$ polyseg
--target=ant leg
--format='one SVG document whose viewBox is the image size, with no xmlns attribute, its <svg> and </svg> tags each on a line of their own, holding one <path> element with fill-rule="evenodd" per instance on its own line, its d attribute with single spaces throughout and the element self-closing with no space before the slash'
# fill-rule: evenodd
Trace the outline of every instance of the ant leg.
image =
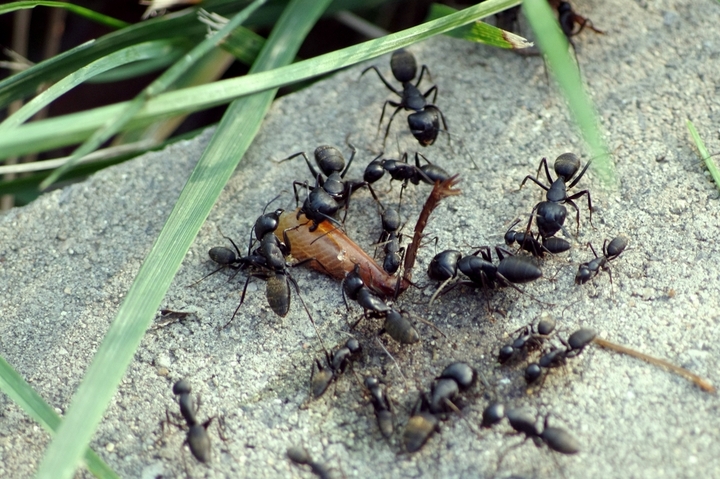
<svg viewBox="0 0 720 479">
<path fill-rule="evenodd" d="M 253 275 L 249 275 L 245 283 L 241 297 L 241 301 L 240 302 L 233 314 L 231 318 L 221 329 L 224 329 L 228 327 L 233 320 L 240 308 L 244 302 L 245 297 L 247 288 L 251 277 Z"/>
<path fill-rule="evenodd" d="M 372 70 L 374 70 L 377 74 L 386 87 L 399 96 L 403 95 L 393 87 L 384 77 L 375 66 L 371 66 L 367 68 L 361 73 L 361 78 L 367 71 Z"/>
<path fill-rule="evenodd" d="M 551 176 L 547 162 L 547 158 L 543 157 L 540 162 L 539 165 L 536 175 L 536 177 L 539 176 L 543 166 L 549 183 L 552 184 L 554 181 Z"/>
<path fill-rule="evenodd" d="M 297 157 L 302 156 L 305 160 L 307 165 L 311 172 L 313 177 L 317 177 L 318 173 L 312 165 L 307 156 L 305 152 L 300 152 L 293 154 L 286 158 L 276 161 L 276 163 L 282 163 L 288 161 Z M 277 197 L 271 201 L 268 205 L 274 201 Z M 263 210 L 264 215 L 265 210 Z"/>
<path fill-rule="evenodd" d="M 423 97 L 427 99 L 427 98 L 431 93 L 433 94 L 433 98 L 432 102 L 433 104 L 435 103 L 438 91 L 437 86 L 434 86 L 429 89 L 423 94 Z"/>
<path fill-rule="evenodd" d="M 594 226 L 592 222 L 592 213 L 593 209 L 592 207 L 591 198 L 589 190 L 583 190 L 579 192 L 567 198 L 566 197 L 566 202 L 577 199 L 585 195 L 587 196 L 588 203 L 589 219 L 590 223 Z"/>
<path fill-rule="evenodd" d="M 428 77 L 431 82 L 433 81 L 432 78 L 431 73 L 429 69 L 426 65 L 422 65 L 420 73 L 420 76 L 418 77 L 418 81 L 416 82 L 415 87 L 419 87 L 425 73 L 427 73 Z"/>
<path fill-rule="evenodd" d="M 390 102 L 389 101 L 385 104 L 389 103 L 392 105 L 390 106 L 395 106 L 396 108 L 394 112 L 391 116 L 389 120 L 383 140 L 383 150 L 385 149 L 387 137 L 388 137 L 390 128 L 393 120 L 397 113 L 402 110 L 402 106 L 401 105 L 394 102 Z M 384 112 L 385 106 L 383 109 L 383 114 Z M 381 123 L 382 121 L 382 115 L 381 117 Z M 378 129 L 379 131 L 379 126 Z"/>
<path fill-rule="evenodd" d="M 290 282 L 294 287 L 296 291 L 297 295 L 305 310 L 312 324 L 316 334 L 320 342 L 322 347 L 327 355 L 328 352 L 320 335 L 315 322 L 311 315 L 309 310 L 300 293 L 299 287 L 295 279 L 288 273 L 286 276 L 286 280 Z"/>
<path fill-rule="evenodd" d="M 530 175 L 529 175 L 524 178 L 524 179 L 521 184 L 520 189 L 522 189 L 522 188 L 528 179 L 532 181 L 546 191 L 549 191 L 550 188 L 541 183 L 537 178 Z"/>
</svg>

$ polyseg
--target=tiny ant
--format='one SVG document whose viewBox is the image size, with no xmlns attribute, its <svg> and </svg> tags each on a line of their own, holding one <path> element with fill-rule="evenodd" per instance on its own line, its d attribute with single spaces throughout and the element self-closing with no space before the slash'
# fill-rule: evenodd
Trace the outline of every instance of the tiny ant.
<svg viewBox="0 0 720 479">
<path fill-rule="evenodd" d="M 562 428 L 548 426 L 549 415 L 545 416 L 543 428 L 541 432 L 536 424 L 537 420 L 530 412 L 524 409 L 511 409 L 506 412 L 506 416 L 512 428 L 517 432 L 526 436 L 526 439 L 532 439 L 536 446 L 540 447 L 543 443 L 548 446 L 552 450 L 563 454 L 570 455 L 578 453 L 580 449 L 578 442 L 572 435 Z"/>
<path fill-rule="evenodd" d="M 203 463 L 208 463 L 211 458 L 211 447 L 210 440 L 207 430 L 214 418 L 212 417 L 203 423 L 199 423 L 196 416 L 200 406 L 196 404 L 191 395 L 191 385 L 187 380 L 182 379 L 173 384 L 173 393 L 177 396 L 181 414 L 187 424 L 188 430 L 185 441 L 194 457 L 199 461 Z M 182 426 L 171 421 L 168 413 L 166 410 L 166 423 L 174 425 L 181 428 Z"/>
<path fill-rule="evenodd" d="M 422 146 L 432 145 L 436 140 L 440 127 L 440 119 L 447 132 L 447 124 L 444 116 L 440 110 L 433 104 L 428 103 L 427 98 L 432 94 L 434 104 L 437 94 L 437 87 L 433 86 L 424 93 L 420 93 L 419 86 L 425 73 L 430 74 L 426 65 L 422 65 L 420 75 L 416 83 L 411 83 L 417 75 L 417 65 L 414 55 L 405 49 L 399 49 L 392 54 L 391 61 L 391 68 L 393 75 L 402 85 L 402 93 L 388 82 L 375 66 L 370 66 L 363 71 L 361 76 L 370 70 L 374 70 L 387 88 L 401 98 L 400 103 L 388 99 L 384 104 L 378 127 L 379 131 L 384 117 L 386 108 L 388 104 L 396 108 L 389 120 L 383 141 L 383 148 L 387 139 L 392 122 L 397 113 L 403 109 L 414 111 L 408 118 L 408 123 L 413 135 Z"/>
<path fill-rule="evenodd" d="M 315 360 L 317 371 L 313 368 L 311 376 L 311 388 L 313 399 L 317 399 L 325 393 L 330 384 L 336 380 L 356 360 L 362 355 L 362 349 L 359 342 L 354 338 L 350 338 L 344 345 L 333 353 L 325 353 L 325 359 L 327 367 L 323 366 L 320 360 Z"/>
<path fill-rule="evenodd" d="M 367 377 L 364 382 L 365 387 L 369 392 L 371 397 L 371 401 L 379 428 L 383 436 L 388 439 L 392 436 L 394 429 L 393 413 L 391 403 L 387 395 L 385 386 L 375 377 Z"/>
<path fill-rule="evenodd" d="M 539 321 L 537 327 L 531 324 L 521 328 L 521 332 L 512 343 L 504 346 L 500 349 L 497 360 L 501 363 L 505 363 L 521 354 L 526 354 L 531 351 L 539 349 L 552 333 L 554 331 L 556 323 L 552 317 L 546 317 Z"/>
<path fill-rule="evenodd" d="M 513 243 L 517 243 L 521 249 L 530 252 L 533 256 L 542 258 L 546 252 L 552 254 L 558 254 L 569 250 L 571 246 L 569 242 L 563 238 L 553 237 L 542 238 L 542 242 L 539 241 L 540 233 L 536 237 L 523 231 L 516 231 L 511 229 L 521 221 L 518 218 L 508 229 L 504 236 L 505 243 L 510 247 Z"/>
<path fill-rule="evenodd" d="M 525 371 L 525 378 L 528 383 L 532 383 L 538 380 L 542 375 L 543 368 L 545 370 L 564 366 L 569 358 L 574 358 L 581 354 L 584 350 L 596 337 L 596 331 L 589 328 L 582 328 L 571 334 L 567 341 L 562 341 L 564 348 L 555 348 L 544 354 L 537 363 L 532 363 L 528 365 Z"/>
<path fill-rule="evenodd" d="M 579 209 L 573 200 L 577 199 L 583 196 L 587 196 L 590 221 L 592 225 L 592 204 L 589 190 L 583 190 L 570 196 L 567 195 L 567 190 L 573 188 L 584 175 L 592 161 L 588 162 L 579 174 L 575 176 L 580 168 L 581 163 L 578 157 L 572 153 L 564 153 L 555 159 L 554 168 L 557 178 L 553 181 L 548 168 L 546 158 L 542 158 L 538 170 L 538 177 L 543 167 L 550 186 L 545 185 L 537 178 L 530 175 L 526 176 L 520 185 L 521 189 L 529 179 L 546 191 L 546 201 L 540 202 L 533 208 L 527 230 L 528 232 L 535 216 L 540 236 L 544 238 L 552 236 L 562 228 L 568 210 L 560 203 L 567 203 L 575 208 L 577 215 L 577 226 L 579 232 L 580 216 Z M 575 178 L 569 185 L 566 183 Z"/>
<path fill-rule="evenodd" d="M 377 243 L 379 245 L 384 245 L 384 250 L 385 256 L 383 262 L 383 268 L 388 274 L 392 275 L 396 273 L 400 266 L 406 249 L 400 247 L 400 241 L 402 236 L 398 232 L 401 226 L 401 222 L 399 214 L 395 208 L 387 208 L 382 215 L 382 224 L 383 230 Z"/>
<path fill-rule="evenodd" d="M 587 243 L 596 258 L 580 265 L 575 278 L 575 284 L 583 284 L 596 276 L 601 270 L 606 271 L 609 275 L 612 284 L 612 274 L 608 262 L 617 258 L 626 248 L 628 244 L 628 239 L 619 236 L 611 240 L 609 244 L 607 240 L 604 241 L 602 251 L 603 255 L 599 258 L 591 243 Z"/>
<path fill-rule="evenodd" d="M 317 462 L 313 461 L 308 452 L 303 447 L 289 447 L 286 452 L 288 458 L 294 463 L 298 465 L 306 465 L 310 467 L 312 473 L 322 479 L 329 479 L 331 476 L 329 472 L 325 467 L 325 466 Z"/>
<path fill-rule="evenodd" d="M 559 23 L 562 30 L 572 45 L 571 37 L 580 34 L 584 28 L 587 27 L 599 34 L 603 34 L 604 32 L 594 27 L 590 20 L 574 12 L 569 2 L 561 1 L 557 6 Z M 579 25 L 579 29 L 575 30 L 575 25 Z"/>
</svg>

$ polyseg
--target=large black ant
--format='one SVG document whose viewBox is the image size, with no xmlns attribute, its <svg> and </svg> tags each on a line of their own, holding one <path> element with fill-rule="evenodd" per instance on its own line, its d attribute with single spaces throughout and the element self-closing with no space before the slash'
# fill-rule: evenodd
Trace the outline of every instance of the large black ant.
<svg viewBox="0 0 720 479">
<path fill-rule="evenodd" d="M 441 111 L 433 104 L 428 103 L 427 99 L 432 94 L 434 104 L 437 94 L 437 87 L 433 86 L 424 93 L 420 93 L 419 86 L 425 73 L 430 74 L 426 65 L 423 64 L 416 84 L 411 83 L 417 75 L 417 63 L 412 53 L 404 49 L 393 52 L 391 59 L 391 68 L 393 75 L 402 85 L 402 93 L 388 82 L 375 66 L 370 66 L 363 71 L 361 76 L 370 70 L 374 70 L 386 87 L 401 98 L 400 103 L 388 99 L 384 104 L 378 127 L 379 131 L 384 117 L 386 108 L 388 104 L 395 108 L 388 123 L 383 141 L 383 147 L 387 139 L 392 121 L 399 111 L 403 109 L 413 111 L 408 117 L 408 123 L 412 134 L 422 146 L 432 145 L 436 140 L 440 127 L 441 120 L 446 132 L 448 128 L 445 118 Z"/>
<path fill-rule="evenodd" d="M 352 193 L 363 186 L 367 186 L 376 202 L 380 203 L 370 184 L 366 181 L 343 180 L 356 154 L 356 149 L 353 145 L 349 145 L 352 152 L 347 164 L 342 154 L 337 148 L 326 145 L 321 145 L 315 149 L 314 156 L 320 172 L 316 170 L 310 162 L 305 152 L 296 153 L 281 161 L 286 161 L 302 155 L 316 182 L 313 188 L 305 182 L 293 182 L 296 201 L 300 202 L 296 186 L 303 186 L 309 191 L 302 206 L 298 212 L 297 217 L 303 214 L 314 223 L 309 230 L 314 231 L 319 223 L 325 220 L 337 223 L 334 216 L 341 208 L 345 208 L 345 217 L 347 213 L 347 209 L 350 197 Z"/>
<path fill-rule="evenodd" d="M 459 252 L 454 250 L 447 250 L 440 253 L 432 259 L 428 269 L 428 275 L 432 280 L 444 281 L 431 298 L 431 303 L 448 282 L 457 276 L 458 270 L 470 280 L 459 283 L 472 286 L 493 289 L 499 286 L 509 286 L 523 293 L 525 293 L 515 285 L 533 281 L 541 277 L 542 272 L 533 259 L 525 256 L 516 256 L 500 247 L 495 248 L 499 261 L 496 266 L 492 261 L 490 248 L 486 246 L 479 249 L 470 255 L 464 256 Z"/>
<path fill-rule="evenodd" d="M 554 168 L 557 178 L 553 180 L 548 169 L 546 157 L 542 159 L 539 166 L 537 175 L 538 177 L 543 166 L 550 186 L 545 185 L 537 178 L 529 175 L 525 177 L 520 186 L 521 189 L 527 180 L 531 180 L 546 191 L 546 200 L 537 204 L 532 210 L 527 230 L 528 232 L 535 217 L 539 233 L 542 238 L 551 237 L 561 229 L 566 218 L 567 210 L 561 203 L 568 203 L 575 208 L 577 215 L 577 226 L 579 232 L 580 216 L 579 209 L 573 200 L 577 199 L 583 196 L 587 196 L 590 221 L 592 225 L 592 205 L 589 190 L 583 190 L 570 196 L 567 195 L 567 191 L 575 186 L 584 175 L 592 161 L 588 162 L 579 174 L 575 176 L 580 168 L 581 163 L 578 157 L 572 153 L 566 153 L 557 157 L 554 164 Z M 574 178 L 571 183 L 567 184 Z"/>
<path fill-rule="evenodd" d="M 381 178 L 386 170 L 391 176 L 392 180 L 403 181 L 403 188 L 410 182 L 416 185 L 422 181 L 427 184 L 433 185 L 438 181 L 445 181 L 451 177 L 444 169 L 432 163 L 423 155 L 417 152 L 415 154 L 415 165 L 408 164 L 408 155 L 406 151 L 403 155 L 400 160 L 388 159 L 380 159 L 381 155 L 375 158 L 366 168 L 364 175 L 364 179 L 369 183 L 373 183 Z M 424 166 L 420 164 L 420 156 L 425 162 Z"/>
<path fill-rule="evenodd" d="M 595 330 L 588 328 L 582 328 L 571 334 L 567 341 L 561 341 L 565 348 L 555 348 L 544 354 L 537 363 L 532 363 L 528 365 L 525 371 L 525 378 L 528 383 L 532 383 L 538 380 L 542 375 L 543 370 L 546 370 L 564 366 L 569 358 L 574 358 L 581 354 L 584 350 L 595 338 L 597 334 Z"/>
<path fill-rule="evenodd" d="M 180 379 L 173 386 L 173 393 L 177 396 L 181 414 L 186 423 L 188 430 L 185 441 L 194 457 L 199 461 L 203 463 L 208 463 L 211 458 L 211 447 L 210 440 L 207 430 L 214 418 L 213 416 L 203 423 L 199 423 L 196 416 L 199 407 L 193 399 L 191 395 L 191 385 L 186 379 Z M 171 421 L 168 413 L 166 410 L 166 423 L 174 425 L 181 428 L 182 426 Z"/>
<path fill-rule="evenodd" d="M 602 251 L 603 255 L 599 257 L 590 243 L 587 244 L 591 249 L 595 257 L 594 259 L 586 263 L 582 263 L 579 267 L 575 280 L 575 284 L 583 284 L 596 276 L 601 270 L 606 271 L 609 275 L 612 284 L 612 274 L 608 262 L 617 258 L 626 248 L 628 244 L 627 238 L 618 236 L 608 243 L 607 239 L 604 241 Z"/>
</svg>

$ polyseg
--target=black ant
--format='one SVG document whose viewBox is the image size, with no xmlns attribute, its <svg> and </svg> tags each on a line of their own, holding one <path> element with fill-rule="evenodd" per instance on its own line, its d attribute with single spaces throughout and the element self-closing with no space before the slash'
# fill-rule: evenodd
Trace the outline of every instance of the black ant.
<svg viewBox="0 0 720 479">
<path fill-rule="evenodd" d="M 470 280 L 459 283 L 472 286 L 493 289 L 499 286 L 510 286 L 522 293 L 523 291 L 515 285 L 533 281 L 541 277 L 543 273 L 531 257 L 523 256 L 516 256 L 500 247 L 495 248 L 499 261 L 497 265 L 493 264 L 490 248 L 486 246 L 479 249 L 470 255 L 464 256 L 456 250 L 446 250 L 435 256 L 429 265 L 428 272 L 429 279 L 444 281 L 431 298 L 431 303 L 447 283 L 457 276 L 458 270 Z"/>
<path fill-rule="evenodd" d="M 578 157 L 572 153 L 566 153 L 557 157 L 554 164 L 554 169 L 557 177 L 554 181 L 549 172 L 546 158 L 542 159 L 537 172 L 538 177 L 543 166 L 550 186 L 545 185 L 537 178 L 529 175 L 525 177 L 520 186 L 521 189 L 527 180 L 531 180 L 546 191 L 546 200 L 537 204 L 532 210 L 527 229 L 528 233 L 534 217 L 535 218 L 539 233 L 542 238 L 551 237 L 562 228 L 568 211 L 561 203 L 567 203 L 575 208 L 577 215 L 577 226 L 579 232 L 580 216 L 579 210 L 574 201 L 582 196 L 587 196 L 590 221 L 592 225 L 592 206 L 590 192 L 587 190 L 583 190 L 570 196 L 567 195 L 567 191 L 575 186 L 584 175 L 592 161 L 588 162 L 579 174 L 575 176 L 580 168 L 581 163 Z M 571 183 L 567 184 L 574 178 Z"/>
<path fill-rule="evenodd" d="M 434 104 L 428 103 L 427 99 L 432 93 L 433 97 L 432 103 L 436 102 L 437 87 L 433 86 L 424 93 L 420 93 L 419 86 L 425 73 L 430 74 L 426 65 L 422 65 L 420 75 L 416 83 L 411 83 L 417 75 L 417 64 L 414 55 L 403 48 L 393 53 L 391 59 L 391 68 L 393 75 L 402 85 L 402 93 L 388 82 L 375 66 L 370 66 L 363 71 L 361 76 L 370 70 L 374 70 L 386 87 L 401 98 L 400 103 L 388 99 L 384 104 L 378 127 L 379 131 L 384 117 L 386 108 L 388 104 L 395 108 L 388 123 L 383 141 L 383 148 L 388 137 L 391 124 L 397 113 L 403 109 L 413 111 L 408 117 L 408 124 L 413 135 L 422 146 L 432 145 L 436 140 L 440 127 L 441 120 L 446 132 L 448 128 L 444 115 Z"/>
<path fill-rule="evenodd" d="M 208 463 L 211 458 L 211 447 L 210 440 L 207 430 L 214 418 L 212 417 L 203 423 L 199 423 L 196 416 L 200 406 L 196 404 L 191 395 L 191 385 L 187 380 L 182 379 L 173 384 L 173 393 L 177 396 L 181 414 L 186 423 L 188 430 L 185 441 L 194 457 L 199 461 L 203 463 Z M 174 425 L 182 428 L 182 426 L 171 421 L 168 413 L 166 410 L 166 423 Z"/>
<path fill-rule="evenodd" d="M 532 383 L 538 380 L 542 375 L 543 368 L 545 370 L 564 366 L 569 358 L 574 358 L 581 354 L 584 350 L 596 337 L 596 331 L 589 328 L 582 328 L 571 334 L 567 341 L 562 341 L 564 348 L 555 348 L 544 354 L 537 363 L 532 363 L 528 365 L 525 371 L 525 378 L 528 383 Z"/>
<path fill-rule="evenodd" d="M 580 34 L 584 28 L 587 27 L 599 34 L 604 34 L 604 32 L 594 27 L 590 20 L 574 12 L 569 2 L 563 1 L 560 1 L 557 7 L 558 13 L 558 18 L 561 29 L 572 45 L 571 37 Z M 576 30 L 575 28 L 576 24 L 580 27 Z"/>
<path fill-rule="evenodd" d="M 298 465 L 306 465 L 310 467 L 312 473 L 319 477 L 321 479 L 329 479 L 331 476 L 325 466 L 317 462 L 313 461 L 308 452 L 303 447 L 289 447 L 286 452 L 288 458 L 294 463 Z"/>
<path fill-rule="evenodd" d="M 454 402 L 461 391 L 466 391 L 474 385 L 477 379 L 477 373 L 469 364 L 462 362 L 455 362 L 446 367 L 440 375 L 433 381 L 429 395 L 422 393 L 407 424 L 403 434 L 403 443 L 407 451 L 411 453 L 419 450 L 424 445 L 434 432 L 439 431 L 439 423 L 445 413 L 450 411 L 459 412 L 459 409 Z"/>
<path fill-rule="evenodd" d="M 536 257 L 544 257 L 545 253 L 558 254 L 569 250 L 571 246 L 567 240 L 553 236 L 544 238 L 540 242 L 540 233 L 535 236 L 524 231 L 518 231 L 511 229 L 521 221 L 518 219 L 509 227 L 504 236 L 505 244 L 510 246 L 517 242 L 520 249 L 527 251 Z"/>
<path fill-rule="evenodd" d="M 583 284 L 596 276 L 601 270 L 606 271 L 609 275 L 612 284 L 612 274 L 608 262 L 617 258 L 626 248 L 628 244 L 628 239 L 620 236 L 615 238 L 608 244 L 607 240 L 604 241 L 602 251 L 603 255 L 599 257 L 590 243 L 587 243 L 596 258 L 580 265 L 575 278 L 575 284 Z"/>
<path fill-rule="evenodd" d="M 506 412 L 506 416 L 511 426 L 517 433 L 524 434 L 526 439 L 532 439 L 536 446 L 539 447 L 544 444 L 554 451 L 568 455 L 576 454 L 581 450 L 576 439 L 564 429 L 556 427 L 550 427 L 548 424 L 549 415 L 545 416 L 542 432 L 537 425 L 537 418 L 525 409 L 511 409 Z"/>
<path fill-rule="evenodd" d="M 310 162 L 305 152 L 296 153 L 281 161 L 286 161 L 302 155 L 316 182 L 315 186 L 311 187 L 305 182 L 293 182 L 296 201 L 300 202 L 296 186 L 302 186 L 308 189 L 308 194 L 302 206 L 298 212 L 297 217 L 303 214 L 314 223 L 309 230 L 314 231 L 319 223 L 325 220 L 337 223 L 334 216 L 341 208 L 345 208 L 344 224 L 350 197 L 353 192 L 362 187 L 367 186 L 376 202 L 380 203 L 370 184 L 366 181 L 345 181 L 344 178 L 356 154 L 356 149 L 353 145 L 349 145 L 352 151 L 349 161 L 346 166 L 344 156 L 337 148 L 326 145 L 321 145 L 315 149 L 314 156 L 321 173 L 317 171 Z"/>
<path fill-rule="evenodd" d="M 326 351 L 325 356 L 326 368 L 322 365 L 321 361 L 316 359 L 313 368 L 311 376 L 311 388 L 313 399 L 317 399 L 324 394 L 329 386 L 341 375 L 342 375 L 350 365 L 362 355 L 362 349 L 360 343 L 354 338 L 350 338 L 343 346 L 331 354 Z M 315 368 L 316 364 L 317 370 Z"/>
<path fill-rule="evenodd" d="M 385 386 L 376 377 L 367 377 L 363 383 L 369 392 L 371 397 L 371 401 L 380 431 L 387 440 L 392 436 L 394 429 L 393 412 L 391 403 L 387 395 Z"/>
<path fill-rule="evenodd" d="M 383 262 L 383 268 L 388 274 L 392 275 L 396 273 L 399 268 L 405 253 L 405 248 L 399 246 L 402 235 L 398 233 L 401 227 L 401 221 L 400 216 L 397 210 L 393 208 L 387 208 L 382 215 L 382 224 L 383 230 L 378 240 L 377 245 L 384 245 L 384 250 L 385 256 Z"/>
<path fill-rule="evenodd" d="M 408 164 L 408 155 L 406 151 L 403 155 L 400 160 L 388 159 L 380 159 L 381 155 L 375 158 L 366 168 L 364 178 L 368 182 L 372 183 L 380 179 L 386 170 L 391 176 L 392 180 L 403 181 L 403 188 L 410 182 L 416 185 L 422 181 L 427 184 L 433 185 L 438 181 L 445 181 L 451 177 L 444 169 L 432 163 L 423 155 L 417 152 L 415 154 L 415 165 Z M 426 164 L 420 165 L 420 157 L 422 157 Z"/>
<path fill-rule="evenodd" d="M 552 317 L 547 317 L 540 320 L 536 326 L 531 324 L 524 327 L 512 343 L 506 345 L 501 348 L 498 355 L 498 361 L 501 363 L 506 363 L 522 354 L 526 354 L 529 352 L 539 349 L 554 331 L 556 323 Z"/>
</svg>

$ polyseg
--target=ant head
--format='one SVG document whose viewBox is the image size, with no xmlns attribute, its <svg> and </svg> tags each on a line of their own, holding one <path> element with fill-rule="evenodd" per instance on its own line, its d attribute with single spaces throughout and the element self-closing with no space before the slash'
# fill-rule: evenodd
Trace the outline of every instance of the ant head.
<svg viewBox="0 0 720 479">
<path fill-rule="evenodd" d="M 176 395 L 186 394 L 190 394 L 192 390 L 189 381 L 183 379 L 179 379 L 173 386 L 173 393 Z"/>
<path fill-rule="evenodd" d="M 405 49 L 399 49 L 392 54 L 391 61 L 391 66 L 392 72 L 397 81 L 404 83 L 409 82 L 414 79 L 417 73 L 417 64 L 414 55 Z"/>
<path fill-rule="evenodd" d="M 335 172 L 341 172 L 345 166 L 345 160 L 341 152 L 337 148 L 326 145 L 322 145 L 315 149 L 314 155 L 316 162 L 325 176 L 329 176 Z"/>
<path fill-rule="evenodd" d="M 557 157 L 554 164 L 554 170 L 557 176 L 561 178 L 566 182 L 569 182 L 579 170 L 581 163 L 579 158 L 574 153 L 565 153 Z"/>
</svg>

